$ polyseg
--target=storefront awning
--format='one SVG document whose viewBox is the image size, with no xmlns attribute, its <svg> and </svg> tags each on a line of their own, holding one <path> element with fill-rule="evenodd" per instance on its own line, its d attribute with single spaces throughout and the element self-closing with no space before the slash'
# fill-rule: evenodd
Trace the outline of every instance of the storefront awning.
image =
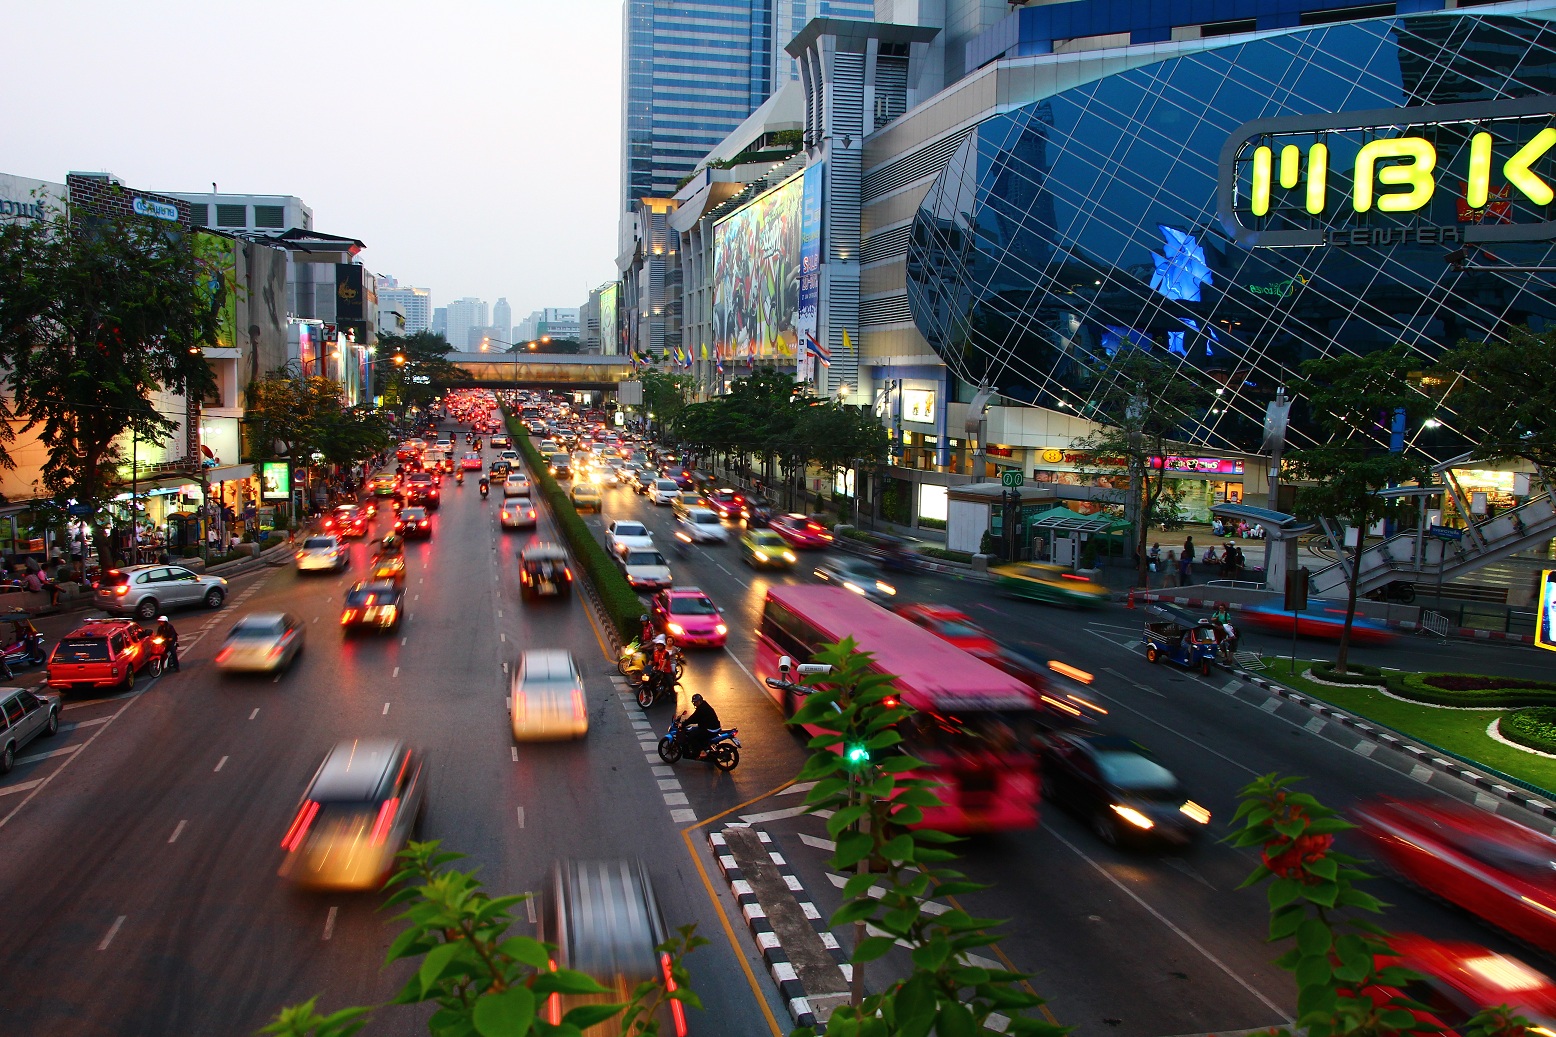
<svg viewBox="0 0 1556 1037">
<path fill-rule="evenodd" d="M 237 480 L 243 480 L 253 476 L 256 467 L 252 462 L 242 464 L 218 466 L 206 470 L 206 478 L 208 483 L 213 483 Z"/>
</svg>

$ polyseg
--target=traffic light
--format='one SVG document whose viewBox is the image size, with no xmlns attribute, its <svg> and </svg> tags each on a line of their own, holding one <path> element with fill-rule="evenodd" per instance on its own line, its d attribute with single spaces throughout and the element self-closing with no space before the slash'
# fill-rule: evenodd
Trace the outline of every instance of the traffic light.
<svg viewBox="0 0 1556 1037">
<path fill-rule="evenodd" d="M 870 754 L 868 748 L 860 743 L 845 747 L 844 759 L 850 766 L 857 767 L 863 766 L 869 762 Z"/>
</svg>

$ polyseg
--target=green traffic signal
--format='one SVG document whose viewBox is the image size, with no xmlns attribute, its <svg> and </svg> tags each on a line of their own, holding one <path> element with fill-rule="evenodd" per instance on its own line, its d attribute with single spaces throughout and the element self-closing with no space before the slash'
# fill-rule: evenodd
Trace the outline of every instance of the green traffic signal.
<svg viewBox="0 0 1556 1037">
<path fill-rule="evenodd" d="M 868 749 L 862 745 L 853 745 L 847 747 L 844 754 L 845 761 L 850 765 L 859 766 L 869 762 L 870 754 Z"/>
</svg>

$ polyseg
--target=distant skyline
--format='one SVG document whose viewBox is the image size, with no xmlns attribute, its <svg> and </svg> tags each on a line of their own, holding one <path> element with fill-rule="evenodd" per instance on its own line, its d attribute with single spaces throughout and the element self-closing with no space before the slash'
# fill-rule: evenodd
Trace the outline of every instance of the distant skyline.
<svg viewBox="0 0 1556 1037">
<path fill-rule="evenodd" d="M 431 6 L 396 0 L 313 3 L 278 0 L 256 7 L 156 0 L 128 5 L 100 0 L 60 0 L 29 9 L 27 34 L 49 46 L 13 46 L 0 70 L 0 90 L 24 102 L 0 136 L 0 172 L 60 183 L 68 171 L 107 171 L 139 189 L 241 192 L 295 194 L 314 210 L 316 230 L 363 239 L 365 266 L 431 292 L 434 307 L 465 297 L 508 298 L 514 313 L 583 303 L 589 290 L 614 277 L 620 170 L 621 0 L 575 0 L 571 4 L 466 0 Z"/>
</svg>

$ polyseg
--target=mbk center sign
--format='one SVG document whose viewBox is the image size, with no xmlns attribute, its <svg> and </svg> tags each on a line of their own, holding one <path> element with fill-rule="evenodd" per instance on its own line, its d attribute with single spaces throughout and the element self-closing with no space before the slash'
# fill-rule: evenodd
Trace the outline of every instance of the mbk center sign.
<svg viewBox="0 0 1556 1037">
<path fill-rule="evenodd" d="M 1218 208 L 1225 231 L 1248 247 L 1442 245 L 1556 240 L 1556 97 L 1542 96 L 1522 99 L 1261 119 L 1243 124 L 1225 144 L 1219 161 Z"/>
</svg>

